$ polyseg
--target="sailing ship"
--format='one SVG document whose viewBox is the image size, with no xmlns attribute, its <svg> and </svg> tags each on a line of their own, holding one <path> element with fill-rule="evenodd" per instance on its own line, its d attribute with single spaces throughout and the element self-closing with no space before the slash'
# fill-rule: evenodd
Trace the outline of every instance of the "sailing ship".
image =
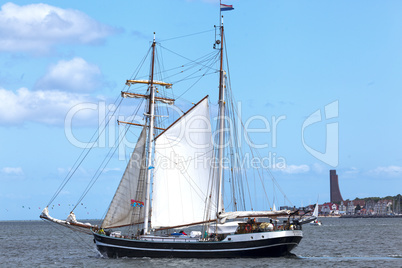
<svg viewBox="0 0 402 268">
<path fill-rule="evenodd" d="M 226 212 L 223 200 L 225 168 L 224 159 L 227 137 L 236 134 L 227 130 L 226 118 L 227 110 L 226 72 L 223 70 L 224 28 L 222 23 L 218 28 L 220 39 L 216 39 L 214 46 L 219 52 L 219 110 L 216 134 L 212 133 L 209 102 L 209 95 L 203 98 L 166 128 L 158 127 L 155 122 L 158 117 L 156 106 L 159 102 L 171 106 L 175 100 L 158 95 L 159 89 L 171 88 L 172 84 L 155 79 L 155 56 L 156 42 L 154 37 L 151 47 L 152 54 L 149 80 L 127 80 L 128 86 L 141 84 L 147 87 L 146 95 L 122 91 L 123 98 L 143 98 L 147 103 L 145 114 L 147 123 L 143 125 L 127 122 L 120 122 L 143 127 L 138 140 L 115 194 L 101 225 L 97 226 L 77 221 L 72 211 L 66 221 L 50 217 L 48 207 L 44 209 L 40 217 L 72 228 L 85 229 L 93 236 L 97 248 L 102 255 L 109 257 L 163 257 L 196 258 L 267 257 L 287 255 L 303 239 L 302 224 L 310 222 L 297 219 L 298 211 L 272 209 L 259 211 L 234 209 Z M 277 217 L 286 217 L 286 220 L 278 224 Z M 230 168 L 231 175 L 241 171 Z"/>
</svg>

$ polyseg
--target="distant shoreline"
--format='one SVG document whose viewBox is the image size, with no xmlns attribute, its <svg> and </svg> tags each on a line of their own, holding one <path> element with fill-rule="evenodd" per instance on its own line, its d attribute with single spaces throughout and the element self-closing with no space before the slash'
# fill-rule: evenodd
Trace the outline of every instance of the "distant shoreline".
<svg viewBox="0 0 402 268">
<path fill-rule="evenodd" d="M 343 215 L 339 217 L 342 218 L 402 218 L 402 215 Z"/>
</svg>

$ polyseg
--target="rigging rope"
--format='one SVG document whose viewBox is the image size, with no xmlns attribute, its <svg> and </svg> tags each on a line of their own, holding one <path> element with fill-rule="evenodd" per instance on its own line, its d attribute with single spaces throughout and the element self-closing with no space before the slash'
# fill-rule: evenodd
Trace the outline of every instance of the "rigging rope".
<svg viewBox="0 0 402 268">
<path fill-rule="evenodd" d="M 87 194 L 89 191 L 93 186 L 99 177 L 102 173 L 104 169 L 110 161 L 115 153 L 119 147 L 125 136 L 130 128 L 130 125 L 127 125 L 125 130 L 124 135 L 122 135 L 118 143 L 115 147 L 111 147 L 108 153 L 98 168 L 88 185 L 72 210 L 73 211 L 83 199 Z M 140 104 L 132 115 L 133 116 L 137 114 L 141 106 L 142 105 Z M 145 100 L 141 99 L 141 103 Z M 110 157 L 107 159 L 108 155 Z"/>
<path fill-rule="evenodd" d="M 102 134 L 108 126 L 111 118 L 113 118 L 116 112 L 120 106 L 123 100 L 119 94 L 116 98 L 113 104 L 117 108 L 112 111 L 109 110 L 108 115 L 107 113 L 100 124 L 100 125 L 104 125 L 100 133 L 97 129 L 92 136 L 84 149 L 83 149 L 64 179 L 48 203 L 47 207 L 51 205 L 51 204 L 60 193 L 81 165 L 93 148 L 98 141 Z M 147 58 L 150 52 L 150 47 L 148 51 L 138 66 L 133 73 L 131 77 L 137 76 L 140 70 Z M 98 136 L 94 141 L 94 139 L 98 132 Z M 117 106 L 115 104 L 120 100 Z M 124 85 L 123 90 L 127 87 Z M 106 124 L 103 123 L 106 121 Z M 76 208 L 74 207 L 73 211 Z"/>
<path fill-rule="evenodd" d="M 50 205 L 62 190 L 75 173 L 83 162 L 87 156 L 94 147 L 97 142 L 101 136 L 101 135 L 109 124 L 110 120 L 107 120 L 106 124 L 104 124 L 104 126 L 101 131 L 97 130 L 94 133 L 90 139 L 86 146 L 77 159 L 70 170 L 67 174 L 62 183 L 58 188 L 55 193 L 50 200 L 47 205 L 47 207 L 50 206 Z M 109 112 L 105 117 L 102 122 L 101 125 L 105 122 L 108 117 L 110 112 L 113 114 L 109 117 L 113 117 L 118 107 L 120 107 L 122 101 L 121 99 L 119 103 L 113 111 L 109 111 Z M 98 133 L 98 137 L 94 140 L 93 140 L 97 133 Z M 115 100 L 114 104 L 116 103 L 119 98 L 119 97 Z M 83 155 L 86 150 L 86 152 L 84 156 Z"/>
<path fill-rule="evenodd" d="M 249 188 L 247 170 L 243 166 L 244 162 L 241 156 L 245 155 L 243 149 L 238 146 L 240 137 L 236 125 L 236 121 L 232 121 L 233 125 L 226 139 L 232 138 L 233 145 L 228 147 L 231 149 L 228 153 L 231 160 L 231 168 L 230 173 L 232 177 L 232 202 L 236 211 L 237 206 L 236 196 L 241 199 L 245 211 L 245 196 L 241 181 L 246 184 L 249 198 L 250 205 L 252 206 L 251 192 Z M 268 197 L 268 193 L 265 186 L 263 173 L 267 172 L 273 183 L 273 186 L 277 187 L 287 201 L 292 204 L 284 192 L 268 167 L 261 169 L 253 168 L 253 174 L 258 175 L 262 185 L 262 189 L 265 194 L 268 205 L 272 208 L 270 200 Z M 230 76 L 228 74 L 227 88 L 226 92 L 227 96 L 227 107 L 226 111 L 231 118 L 241 117 L 235 105 L 235 99 L 232 93 Z M 256 155 L 260 160 L 261 158 L 259 151 L 249 146 L 250 153 L 254 159 Z M 246 129 L 241 119 L 240 119 L 241 129 L 246 133 L 248 141 L 251 141 L 251 137 L 248 136 Z M 226 45 L 224 42 L 225 45 L 227 73 L 230 74 Z M 240 178 L 244 176 L 244 181 Z M 239 191 L 237 194 L 234 192 Z M 273 194 L 275 196 L 275 190 Z M 235 187 L 236 185 L 240 187 Z"/>
<path fill-rule="evenodd" d="M 196 33 L 184 35 L 182 36 L 174 37 L 166 39 L 159 41 L 160 42 L 164 42 L 173 40 L 187 37 L 201 34 L 213 31 L 215 31 L 215 29 L 211 29 L 213 30 L 207 30 Z"/>
</svg>

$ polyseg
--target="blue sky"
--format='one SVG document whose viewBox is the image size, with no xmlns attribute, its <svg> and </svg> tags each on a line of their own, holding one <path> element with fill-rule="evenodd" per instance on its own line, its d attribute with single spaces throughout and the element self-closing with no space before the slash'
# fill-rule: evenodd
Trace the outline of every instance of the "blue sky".
<svg viewBox="0 0 402 268">
<path fill-rule="evenodd" d="M 329 169 L 337 168 L 342 198 L 395 195 L 402 189 L 402 117 L 402 74 L 402 20 L 400 13 L 402 2 L 396 1 L 225 1 L 234 6 L 236 10 L 224 13 L 232 87 L 237 100 L 241 101 L 243 120 L 256 116 L 263 116 L 272 124 L 274 118 L 283 118 L 277 125 L 275 139 L 272 132 L 254 135 L 258 142 L 270 144 L 260 152 L 264 156 L 275 155 L 276 159 L 284 159 L 287 167 L 281 170 L 273 170 L 273 174 L 294 205 L 314 203 L 319 195 L 319 202 L 329 201 Z M 195 36 L 195 44 L 189 39 L 165 40 L 175 37 L 211 30 L 219 21 L 218 1 L 209 0 L 129 1 L 71 1 L 27 1 L 1 2 L 0 21 L 0 220 L 36 220 L 82 150 L 68 139 L 65 122 L 70 110 L 84 103 L 108 105 L 114 101 L 148 49 L 154 32 L 162 44 L 192 58 L 211 52 L 214 39 L 213 31 Z M 125 167 L 126 161 L 114 160 L 110 164 L 95 191 L 102 192 L 83 202 L 80 208 L 82 213 L 90 219 L 102 216 Z M 85 187 L 89 176 L 105 153 L 100 152 L 77 173 L 78 180 L 64 189 L 55 205 L 60 215 L 67 215 L 70 207 L 81 193 L 74 194 L 74 188 Z M 91 137 L 98 124 L 98 110 L 81 114 L 73 120 L 72 131 L 77 139 L 83 141 Z M 184 99 L 195 102 L 207 94 L 216 97 L 214 82 L 185 94 Z"/>
</svg>

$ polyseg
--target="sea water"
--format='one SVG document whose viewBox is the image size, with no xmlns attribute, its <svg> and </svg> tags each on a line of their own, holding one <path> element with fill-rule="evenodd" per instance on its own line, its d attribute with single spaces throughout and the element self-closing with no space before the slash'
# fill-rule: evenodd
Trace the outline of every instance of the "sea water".
<svg viewBox="0 0 402 268">
<path fill-rule="evenodd" d="M 67 228 L 43 221 L 8 221 L 0 222 L 0 267 L 129 267 L 205 267 L 327 267 L 402 267 L 402 218 L 363 219 L 319 218 L 323 222 L 323 226 L 312 226 L 308 224 L 303 226 L 304 237 L 298 247 L 293 250 L 294 256 L 275 258 L 236 259 L 168 259 L 128 258 L 112 259 L 102 258 L 96 250 L 92 236 L 81 233 L 74 232 Z"/>
</svg>

